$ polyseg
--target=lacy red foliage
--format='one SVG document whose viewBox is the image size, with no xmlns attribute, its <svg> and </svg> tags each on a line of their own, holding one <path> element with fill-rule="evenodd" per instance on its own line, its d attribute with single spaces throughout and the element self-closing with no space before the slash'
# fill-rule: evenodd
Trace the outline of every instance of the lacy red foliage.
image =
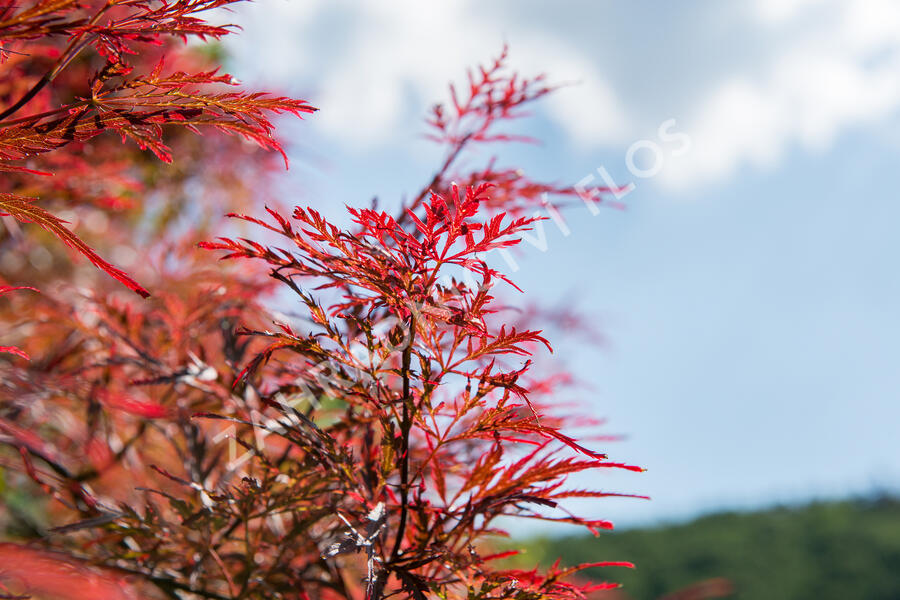
<svg viewBox="0 0 900 600">
<path fill-rule="evenodd" d="M 0 6 L 0 105 L 0 202 L 4 280 L 1 320 L 13 345 L 0 347 L 0 420 L 0 532 L 13 543 L 0 545 L 0 557 L 21 557 L 14 569 L 0 564 L 0 596 L 289 599 L 382 598 L 509 599 L 574 598 L 609 587 L 569 577 L 590 566 L 630 567 L 624 562 L 525 571 L 493 566 L 510 555 L 492 547 L 510 517 L 579 524 L 597 533 L 612 523 L 573 515 L 563 505 L 569 498 L 599 498 L 621 494 L 568 487 L 567 476 L 595 469 L 638 469 L 579 442 L 572 431 L 593 421 L 562 415 L 556 396 L 571 380 L 563 373 L 540 373 L 531 358 L 551 349 L 545 333 L 530 326 L 544 314 L 532 310 L 509 322 L 502 294 L 519 289 L 485 260 L 490 251 L 512 247 L 541 218 L 533 213 L 551 195 L 574 195 L 568 187 L 532 181 L 516 169 L 488 165 L 460 172 L 456 162 L 471 145 L 523 140 L 499 128 L 552 89 L 541 78 L 523 79 L 506 69 L 506 53 L 471 76 L 464 92 L 451 88 L 451 108 L 436 107 L 428 123 L 448 154 L 427 185 L 395 213 L 349 207 L 352 226 L 339 228 L 311 207 L 287 211 L 264 193 L 273 155 L 248 151 L 232 134 L 283 155 L 269 119 L 278 112 L 301 114 L 313 110 L 303 101 L 223 88 L 236 83 L 194 52 L 174 46 L 181 37 L 219 38 L 231 28 L 208 24 L 199 14 L 231 0 L 112 0 L 107 3 L 39 0 L 29 5 Z M 45 234 L 58 238 L 117 280 L 148 299 L 139 299 L 76 270 L 25 268 L 55 259 Z M 205 220 L 212 206 L 258 232 L 258 240 L 222 233 L 225 227 Z M 127 253 L 134 243 L 145 243 L 126 273 L 100 256 Z M 225 135 L 208 145 L 195 135 L 203 127 Z M 273 304 L 301 309 L 284 315 L 264 308 Z M 219 261 L 246 258 L 260 270 Z M 572 317 L 567 313 L 548 316 L 568 327 Z M 75 223 L 85 224 L 85 241 L 74 234 Z M 16 291 L 26 284 L 38 285 L 43 292 Z"/>
<path fill-rule="evenodd" d="M 407 228 L 386 212 L 350 208 L 356 231 L 341 230 L 312 209 L 297 208 L 290 220 L 269 209 L 270 221 L 235 214 L 286 239 L 285 246 L 267 246 L 245 239 L 203 243 L 204 248 L 227 251 L 225 257 L 259 259 L 271 266 L 270 275 L 290 288 L 307 310 L 307 334 L 284 323 L 280 332 L 247 330 L 242 333 L 267 340 L 269 344 L 236 379 L 239 385 L 257 384 L 262 402 L 279 414 L 269 431 L 288 440 L 303 439 L 322 471 L 314 477 L 332 478 L 332 494 L 316 498 L 303 512 L 325 505 L 328 514 L 347 515 L 340 520 L 323 519 L 327 539 L 340 539 L 324 556 L 365 550 L 369 560 L 366 596 L 377 599 L 403 591 L 414 598 L 437 592 L 445 597 L 571 597 L 585 590 L 560 580 L 574 569 L 542 575 L 489 570 L 476 547 L 483 537 L 497 533 L 496 518 L 511 516 L 579 523 L 594 531 L 612 524 L 570 515 L 550 516 L 539 508 L 556 508 L 563 497 L 606 497 L 606 492 L 565 489 L 567 475 L 595 468 L 639 468 L 607 461 L 605 455 L 586 448 L 561 431 L 562 421 L 549 416 L 519 381 L 528 376 L 530 361 L 520 362 L 541 346 L 550 348 L 540 331 L 518 330 L 497 321 L 493 282 L 507 279 L 480 258 L 487 251 L 514 245 L 535 218 L 509 219 L 502 213 L 483 221 L 477 217 L 491 185 L 461 191 L 454 186 L 448 199 L 435 194 L 421 205 L 422 219 L 409 209 Z M 315 415 L 323 397 L 345 406 L 337 421 L 324 430 L 304 414 Z M 330 290 L 334 301 L 325 308 L 312 290 Z M 359 534 L 351 523 L 369 523 L 368 534 Z"/>
<path fill-rule="evenodd" d="M 286 112 L 298 115 L 315 110 L 303 101 L 255 92 L 218 92 L 214 86 L 235 86 L 236 79 L 215 70 L 191 72 L 165 70 L 163 57 L 150 71 L 136 70 L 130 58 L 142 52 L 147 45 L 162 46 L 168 37 L 218 38 L 230 32 L 230 26 L 213 26 L 201 19 L 199 13 L 231 4 L 237 0 L 177 0 L 173 2 L 155 2 L 151 0 L 112 0 L 105 2 L 77 2 L 73 0 L 41 0 L 24 9 L 10 3 L 0 6 L 0 54 L 17 58 L 6 65 L 0 84 L 6 98 L 19 97 L 0 114 L 0 171 L 39 174 L 21 161 L 78 142 L 84 142 L 104 132 L 114 132 L 153 152 L 161 161 L 172 162 L 172 153 L 163 140 L 163 126 L 178 126 L 197 132 L 202 126 L 241 136 L 265 148 L 284 152 L 273 136 L 269 115 Z M 8 192 L 0 195 L 0 215 L 9 215 L 23 222 L 34 222 L 88 258 L 95 265 L 144 297 L 150 294 L 119 269 L 106 262 L 65 226 L 63 221 L 35 205 L 32 198 Z M 60 100 L 47 89 L 71 63 L 92 48 L 103 60 L 102 66 L 92 72 L 82 89 Z M 54 60 L 38 80 L 30 82 L 28 56 L 36 47 Z M 52 43 L 59 36 L 69 40 L 63 48 Z"/>
</svg>

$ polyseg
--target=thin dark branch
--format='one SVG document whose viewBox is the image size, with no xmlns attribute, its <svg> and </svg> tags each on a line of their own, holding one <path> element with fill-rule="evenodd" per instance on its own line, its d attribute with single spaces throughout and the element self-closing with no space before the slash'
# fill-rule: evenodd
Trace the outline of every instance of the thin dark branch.
<svg viewBox="0 0 900 600">
<path fill-rule="evenodd" d="M 440 169 L 437 170 L 429 183 L 421 189 L 419 193 L 413 201 L 407 206 L 402 208 L 396 220 L 398 224 L 403 224 L 408 218 L 408 211 L 415 211 L 435 188 L 441 183 L 452 165 L 459 156 L 471 138 L 471 134 L 463 137 L 458 143 L 454 149 L 446 158 Z"/>
<path fill-rule="evenodd" d="M 410 370 L 412 353 L 416 330 L 415 314 L 410 319 L 410 328 L 409 339 L 402 356 L 403 394 L 403 401 L 401 431 L 400 493 L 401 499 L 400 514 L 395 541 L 390 557 L 389 562 L 393 564 L 399 556 L 405 533 L 408 511 L 409 471 L 409 441 L 412 419 L 410 387 Z"/>
<path fill-rule="evenodd" d="M 83 40 L 85 32 L 83 31 L 75 37 L 61 54 L 52 68 L 27 92 L 16 102 L 0 114 L 0 121 L 15 113 L 36 96 L 44 87 L 55 79 L 87 45 Z M 97 23 L 103 15 L 113 4 L 108 2 L 92 18 L 87 25 L 91 26 Z"/>
</svg>

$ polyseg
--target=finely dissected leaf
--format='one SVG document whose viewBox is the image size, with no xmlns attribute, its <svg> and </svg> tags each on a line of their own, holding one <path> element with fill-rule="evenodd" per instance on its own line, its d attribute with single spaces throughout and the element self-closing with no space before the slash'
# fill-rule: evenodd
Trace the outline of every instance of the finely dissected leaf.
<svg viewBox="0 0 900 600">
<path fill-rule="evenodd" d="M 14 346 L 0 346 L 0 352 L 17 355 L 29 361 L 29 355 L 19 348 Z M 2 295 L 15 290 L 28 290 L 37 292 L 38 290 L 29 286 L 14 286 L 0 285 L 0 295 Z"/>
<path fill-rule="evenodd" d="M 165 418 L 171 416 L 172 412 L 168 407 L 161 405 L 157 403 L 139 399 L 129 395 L 117 393 L 112 393 L 104 391 L 99 394 L 102 403 L 110 408 L 123 411 L 131 414 L 150 419 L 156 419 Z"/>
<path fill-rule="evenodd" d="M 28 360 L 29 356 L 25 352 L 18 348 L 14 346 L 0 346 L 0 352 L 4 353 L 13 354 L 25 359 Z"/>
<path fill-rule="evenodd" d="M 52 173 L 31 169 L 18 165 L 14 165 L 7 163 L 0 163 L 0 171 L 10 172 L 17 173 L 23 173 L 27 174 L 36 175 L 51 176 Z"/>
<path fill-rule="evenodd" d="M 135 140 L 142 149 L 149 149 L 166 162 L 172 162 L 172 155 L 163 142 L 162 124 L 192 128 L 207 126 L 228 133 L 242 136 L 265 148 L 284 153 L 280 145 L 271 134 L 271 126 L 265 113 L 288 112 L 297 115 L 315 110 L 302 101 L 256 94 L 231 93 L 214 95 L 168 91 L 156 93 L 146 84 L 141 84 L 147 95 L 136 93 L 122 97 L 107 97 L 98 99 L 104 111 L 93 110 L 88 105 L 76 105 L 66 115 L 51 119 L 36 117 L 5 127 L 0 122 L 0 160 L 16 160 L 56 150 L 73 142 L 86 141 L 104 132 L 113 131 Z"/>
<path fill-rule="evenodd" d="M 30 222 L 34 223 L 58 238 L 67 245 L 85 256 L 90 262 L 116 279 L 144 298 L 151 296 L 149 292 L 142 287 L 125 273 L 104 260 L 86 244 L 66 227 L 63 221 L 32 203 L 33 199 L 6 193 L 0 193 L 0 214 L 7 214 L 23 222 Z"/>
</svg>

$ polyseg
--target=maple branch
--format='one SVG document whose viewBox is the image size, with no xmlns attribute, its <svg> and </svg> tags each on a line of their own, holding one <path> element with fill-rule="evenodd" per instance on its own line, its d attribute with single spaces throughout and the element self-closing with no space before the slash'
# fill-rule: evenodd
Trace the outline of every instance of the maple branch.
<svg viewBox="0 0 900 600">
<path fill-rule="evenodd" d="M 55 79 L 71 62 L 88 43 L 82 41 L 88 29 L 79 32 L 62 53 L 49 71 L 43 75 L 39 81 L 15 103 L 0 113 L 0 121 L 15 113 L 36 96 L 44 87 Z M 89 20 L 88 27 L 95 25 L 106 11 L 112 6 L 113 2 L 108 2 Z"/>
<path fill-rule="evenodd" d="M 144 577 L 148 581 L 167 594 L 175 590 L 186 592 L 205 598 L 212 600 L 231 600 L 230 597 L 221 595 L 209 590 L 195 588 L 190 585 L 169 577 L 159 576 L 138 568 L 132 568 L 117 564 L 114 568 L 119 571 Z"/>
<path fill-rule="evenodd" d="M 25 94 L 16 102 L 0 114 L 0 120 L 1 120 L 15 113 L 37 95 L 51 80 L 49 71 Z"/>
<path fill-rule="evenodd" d="M 403 407 L 401 427 L 401 439 L 400 492 L 401 496 L 400 517 L 396 538 L 389 562 L 394 562 L 398 558 L 405 533 L 408 509 L 409 467 L 409 439 L 411 428 L 410 393 L 410 365 L 416 330 L 416 321 L 414 313 L 410 318 L 410 331 L 409 340 L 403 353 L 402 360 L 403 388 Z"/>
<path fill-rule="evenodd" d="M 458 143 L 453 151 L 446 158 L 440 169 L 437 170 L 429 183 L 421 189 L 419 193 L 408 207 L 402 207 L 400 212 L 396 220 L 398 224 L 403 224 L 409 217 L 408 211 L 415 211 L 435 188 L 437 187 L 460 154 L 471 138 L 472 133 L 463 137 Z"/>
</svg>

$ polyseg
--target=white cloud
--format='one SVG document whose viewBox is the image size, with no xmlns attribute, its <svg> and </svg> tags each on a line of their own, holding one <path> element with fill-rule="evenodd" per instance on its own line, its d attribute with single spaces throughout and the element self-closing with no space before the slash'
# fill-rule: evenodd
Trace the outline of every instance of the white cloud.
<svg viewBox="0 0 900 600">
<path fill-rule="evenodd" d="M 894 112 L 900 104 L 900 61 L 897 57 L 876 68 L 865 67 L 858 61 L 837 52 L 826 53 L 820 48 L 800 47 L 779 58 L 761 78 L 736 77 L 720 84 L 701 102 L 697 112 L 683 124 L 693 141 L 693 152 L 671 163 L 673 167 L 663 172 L 664 182 L 679 187 L 730 177 L 743 163 L 760 168 L 774 167 L 793 143 L 812 151 L 822 151 L 832 146 L 840 133 L 850 126 L 875 123 Z"/>
<path fill-rule="evenodd" d="M 312 100 L 323 109 L 313 122 L 329 134 L 358 147 L 370 147 L 388 141 L 398 128 L 408 125 L 410 113 L 423 117 L 427 103 L 445 99 L 448 81 L 460 81 L 465 68 L 486 62 L 499 52 L 504 41 L 513 41 L 511 64 L 527 76 L 547 71 L 555 81 L 580 82 L 578 86 L 553 97 L 545 104 L 555 119 L 578 140 L 597 142 L 625 141 L 626 116 L 610 86 L 585 55 L 557 37 L 544 35 L 529 27 L 513 27 L 485 16 L 476 0 L 440 3 L 405 0 L 382 2 L 377 0 L 347 1 L 306 0 L 284 4 L 256 5 L 244 10 L 248 22 L 243 33 L 231 42 L 245 71 L 244 77 L 270 82 L 303 81 L 314 90 Z M 333 27 L 331 36 L 321 36 L 322 27 Z"/>
<path fill-rule="evenodd" d="M 694 150 L 663 173 L 663 182 L 680 188 L 728 178 L 744 164 L 760 168 L 774 167 L 788 150 L 795 145 L 810 151 L 822 151 L 832 146 L 840 134 L 852 127 L 877 124 L 892 115 L 900 106 L 900 6 L 892 2 L 831 2 L 823 20 L 812 19 L 809 5 L 823 3 L 797 0 L 792 2 L 758 0 L 756 13 L 767 28 L 775 25 L 783 31 L 767 60 L 750 72 L 732 74 L 727 80 L 714 83 L 709 92 L 698 98 L 696 108 L 683 125 L 694 141 Z"/>
<path fill-rule="evenodd" d="M 504 40 L 511 43 L 513 64 L 526 74 L 547 71 L 555 80 L 582 82 L 557 94 L 545 104 L 546 113 L 581 147 L 624 149 L 665 120 L 676 116 L 679 130 L 692 136 L 692 152 L 667 162 L 659 182 L 678 187 L 727 179 L 744 167 L 772 169 L 794 146 L 815 152 L 828 148 L 849 128 L 880 123 L 900 108 L 900 3 L 889 0 L 765 0 L 715 13 L 715 18 L 679 20 L 680 29 L 668 39 L 644 38 L 638 9 L 621 9 L 612 29 L 631 42 L 632 53 L 615 54 L 627 74 L 614 85 L 600 65 L 609 60 L 609 48 L 584 21 L 610 13 L 608 4 L 574 0 L 530 13 L 532 17 L 510 18 L 521 5 L 511 3 L 490 11 L 475 0 L 448 2 L 349 0 L 306 0 L 284 3 L 273 0 L 252 7 L 244 36 L 238 37 L 237 53 L 248 58 L 243 77 L 295 82 L 323 109 L 311 123 L 356 150 L 372 149 L 413 131 L 429 102 L 443 98 L 448 80 L 459 80 L 463 69 L 495 55 Z M 697 75 L 689 85 L 667 70 L 666 54 L 676 57 L 676 68 Z M 729 68 L 714 68 L 716 55 L 724 56 Z M 729 48 L 732 37 L 744 36 L 744 46 Z M 644 80 L 656 82 L 653 88 L 633 84 Z"/>
<path fill-rule="evenodd" d="M 528 44 L 519 44 L 513 39 L 512 51 L 517 64 L 522 65 L 523 72 L 540 72 L 549 74 L 551 81 L 572 83 L 572 87 L 565 87 L 549 97 L 546 102 L 546 108 L 551 117 L 561 125 L 575 141 L 583 145 L 614 144 L 630 143 L 633 130 L 630 119 L 617 94 L 591 61 L 582 51 L 548 35 L 536 35 L 532 33 L 527 36 Z"/>
<path fill-rule="evenodd" d="M 822 0 L 757 0 L 753 8 L 757 17 L 763 21 L 772 24 L 785 22 L 796 16 L 811 5 L 822 4 Z"/>
</svg>

